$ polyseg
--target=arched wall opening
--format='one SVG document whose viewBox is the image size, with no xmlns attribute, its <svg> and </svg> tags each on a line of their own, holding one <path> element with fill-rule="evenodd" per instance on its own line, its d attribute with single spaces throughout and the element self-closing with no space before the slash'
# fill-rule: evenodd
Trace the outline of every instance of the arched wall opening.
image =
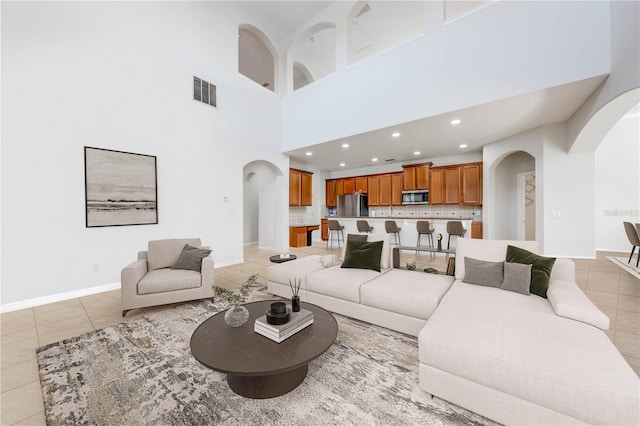
<svg viewBox="0 0 640 426">
<path fill-rule="evenodd" d="M 309 76 L 313 76 L 311 81 L 316 81 L 335 72 L 336 68 L 336 24 L 329 22 L 325 22 L 314 25 L 300 35 L 290 50 L 289 57 L 291 61 L 290 69 L 293 75 L 296 71 L 295 64 L 304 68 Z M 293 81 L 293 90 L 295 90 L 295 81 Z"/>
<path fill-rule="evenodd" d="M 535 240 L 536 217 L 535 213 L 536 196 L 534 191 L 526 191 L 532 187 L 531 177 L 535 178 L 535 158 L 527 152 L 521 151 L 516 151 L 506 155 L 496 163 L 494 170 L 495 218 L 494 234 L 495 239 L 506 240 Z M 527 215 L 530 228 L 528 234 L 525 224 Z M 532 186 L 535 188 L 535 179 Z"/>
<path fill-rule="evenodd" d="M 260 249 L 276 251 L 283 246 L 282 237 L 285 232 L 282 221 L 277 219 L 287 216 L 282 199 L 283 188 L 285 184 L 283 174 L 274 164 L 267 161 L 259 160 L 248 163 L 243 169 L 243 245 L 257 244 Z"/>
<path fill-rule="evenodd" d="M 298 62 L 293 62 L 293 87 L 294 91 L 309 84 L 314 80 L 312 75 L 306 67 L 302 64 Z"/>
<path fill-rule="evenodd" d="M 239 26 L 238 35 L 238 71 L 260 85 L 272 91 L 276 92 L 277 71 L 276 67 L 278 55 L 275 48 L 267 36 L 260 29 L 248 24 L 243 24 Z"/>
</svg>

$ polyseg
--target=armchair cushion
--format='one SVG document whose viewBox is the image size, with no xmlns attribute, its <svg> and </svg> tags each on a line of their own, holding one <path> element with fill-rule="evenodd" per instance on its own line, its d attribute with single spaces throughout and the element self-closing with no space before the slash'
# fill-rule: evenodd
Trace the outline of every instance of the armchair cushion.
<svg viewBox="0 0 640 426">
<path fill-rule="evenodd" d="M 149 241 L 148 246 L 148 269 L 149 271 L 162 268 L 169 268 L 176 262 L 185 244 L 188 244 L 195 247 L 201 247 L 201 240 L 197 238 L 195 239 L 169 239 Z"/>
<path fill-rule="evenodd" d="M 202 249 L 185 244 L 182 251 L 179 256 L 175 263 L 171 267 L 171 269 L 183 269 L 196 271 L 201 272 L 202 263 L 202 259 L 210 254 L 211 250 Z"/>
<path fill-rule="evenodd" d="M 150 294 L 167 292 L 192 288 L 196 288 L 201 286 L 201 274 L 195 271 L 179 269 L 175 270 L 164 268 L 150 271 L 142 278 L 138 284 L 138 295 Z"/>
</svg>

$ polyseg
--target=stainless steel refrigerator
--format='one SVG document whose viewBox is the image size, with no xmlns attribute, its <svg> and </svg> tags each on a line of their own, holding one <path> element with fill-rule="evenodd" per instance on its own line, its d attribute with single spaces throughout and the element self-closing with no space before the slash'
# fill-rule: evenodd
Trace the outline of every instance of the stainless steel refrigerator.
<svg viewBox="0 0 640 426">
<path fill-rule="evenodd" d="M 369 217 L 368 202 L 368 194 L 358 193 L 337 196 L 337 213 L 338 217 Z"/>
</svg>

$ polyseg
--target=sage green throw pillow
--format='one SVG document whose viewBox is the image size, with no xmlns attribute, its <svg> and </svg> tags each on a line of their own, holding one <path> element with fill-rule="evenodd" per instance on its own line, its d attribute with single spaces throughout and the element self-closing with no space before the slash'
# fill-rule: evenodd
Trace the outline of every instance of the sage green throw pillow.
<svg viewBox="0 0 640 426">
<path fill-rule="evenodd" d="M 535 294 L 547 299 L 547 291 L 549 284 L 551 271 L 556 259 L 547 257 L 540 256 L 524 249 L 509 245 L 507 249 L 506 258 L 506 262 L 518 263 L 528 265 L 532 265 L 530 289 L 530 293 Z"/>
<path fill-rule="evenodd" d="M 347 243 L 345 253 L 345 257 L 341 267 L 342 268 L 371 269 L 380 272 L 381 257 L 383 244 L 383 241 L 377 241 L 373 242 L 348 240 Z"/>
<path fill-rule="evenodd" d="M 201 272 L 202 259 L 210 254 L 212 250 L 202 249 L 185 244 L 181 253 L 179 257 L 176 261 L 171 267 L 171 269 L 180 269 L 193 270 L 199 272 Z"/>
</svg>

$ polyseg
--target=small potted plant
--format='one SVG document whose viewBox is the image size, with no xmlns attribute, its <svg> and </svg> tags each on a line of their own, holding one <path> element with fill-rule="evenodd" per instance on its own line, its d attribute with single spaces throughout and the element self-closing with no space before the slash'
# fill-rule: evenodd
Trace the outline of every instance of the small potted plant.
<svg viewBox="0 0 640 426">
<path fill-rule="evenodd" d="M 251 287 L 257 283 L 258 274 L 251 274 L 245 281 L 239 289 L 230 290 L 214 285 L 212 288 L 214 292 L 214 296 L 219 298 L 231 306 L 225 314 L 224 318 L 226 323 L 232 327 L 238 327 L 244 324 L 249 319 L 249 312 L 242 304 L 246 302 Z"/>
</svg>

